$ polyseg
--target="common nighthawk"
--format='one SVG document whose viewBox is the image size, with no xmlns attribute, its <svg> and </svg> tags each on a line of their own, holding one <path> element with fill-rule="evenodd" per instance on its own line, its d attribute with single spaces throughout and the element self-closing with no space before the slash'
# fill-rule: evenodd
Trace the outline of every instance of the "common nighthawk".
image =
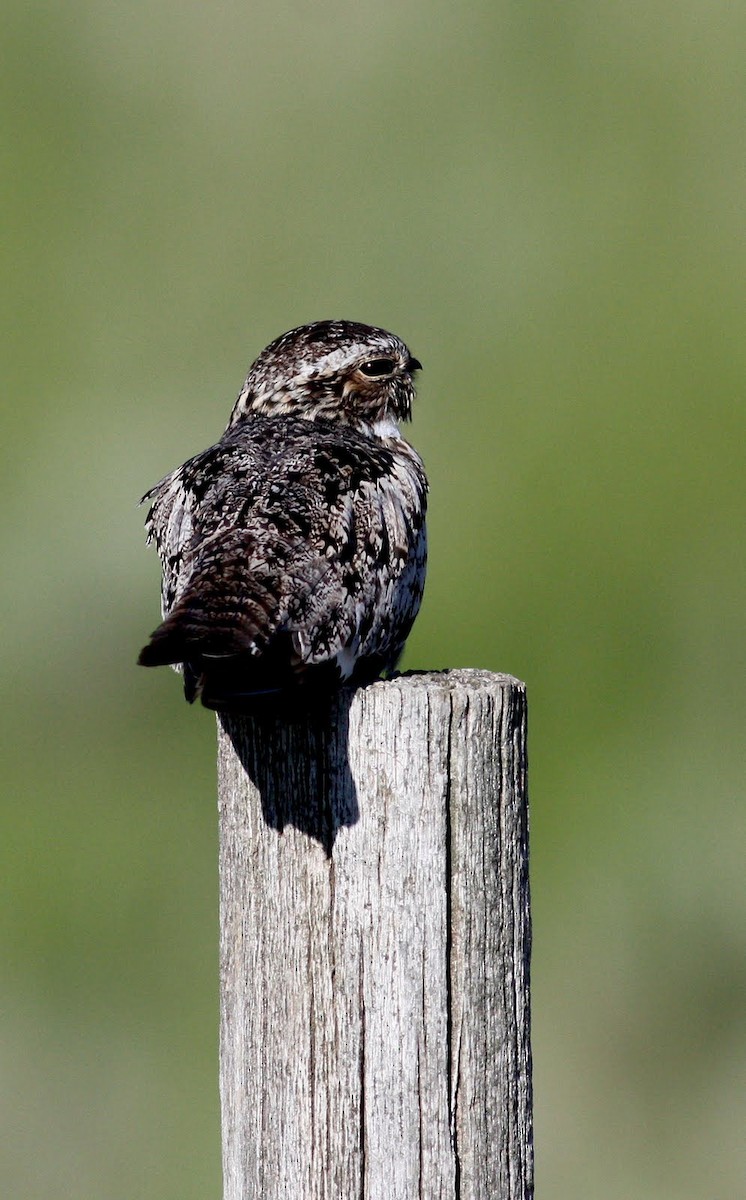
<svg viewBox="0 0 746 1200">
<path fill-rule="evenodd" d="M 145 524 L 149 542 L 154 540 L 162 565 L 162 622 L 138 657 L 143 666 L 171 664 L 183 669 L 185 696 L 212 708 L 255 707 L 265 697 L 316 693 L 315 689 L 371 681 L 395 666 L 420 605 L 425 577 L 427 481 L 421 459 L 399 432 L 398 422 L 410 419 L 418 362 L 399 338 L 379 328 L 337 319 L 294 328 L 271 343 L 252 364 L 220 441 L 164 478 L 142 498 L 151 504 Z"/>
</svg>

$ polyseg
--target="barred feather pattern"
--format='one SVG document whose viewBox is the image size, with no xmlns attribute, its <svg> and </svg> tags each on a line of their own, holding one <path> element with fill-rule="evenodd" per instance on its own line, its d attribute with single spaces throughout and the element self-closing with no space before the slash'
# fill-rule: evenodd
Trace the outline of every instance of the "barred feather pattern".
<svg viewBox="0 0 746 1200">
<path fill-rule="evenodd" d="M 425 577 L 427 480 L 420 457 L 401 435 L 396 421 L 408 418 L 413 392 L 412 374 L 420 366 L 400 340 L 380 329 L 347 322 L 319 322 L 284 335 L 264 351 L 251 369 L 221 440 L 171 473 L 146 494 L 148 540 L 155 542 L 162 567 L 162 622 L 139 657 L 143 665 L 173 664 L 183 669 L 186 696 L 216 708 L 244 707 L 265 696 L 366 681 L 394 668 L 421 603 Z"/>
</svg>

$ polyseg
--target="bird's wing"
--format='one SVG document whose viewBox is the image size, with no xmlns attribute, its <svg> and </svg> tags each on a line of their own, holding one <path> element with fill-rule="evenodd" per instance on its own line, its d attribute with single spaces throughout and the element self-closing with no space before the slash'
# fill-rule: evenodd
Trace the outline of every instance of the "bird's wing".
<svg viewBox="0 0 746 1200">
<path fill-rule="evenodd" d="M 353 462 L 335 446 L 319 448 L 314 459 L 319 476 L 319 491 L 329 498 L 324 517 L 327 567 L 321 584 L 297 596 L 291 604 L 287 624 L 303 661 L 312 665 L 342 655 L 339 665 L 342 676 L 350 674 L 356 659 L 363 656 L 396 657 L 418 609 L 424 583 L 426 483 L 420 461 L 408 447 L 405 455 L 377 447 L 361 437 Z"/>
<path fill-rule="evenodd" d="M 148 535 L 156 542 L 164 573 L 164 621 L 140 660 L 147 663 L 180 662 L 192 657 L 220 657 L 240 653 L 263 654 L 277 634 L 290 635 L 298 668 L 330 659 L 352 645 L 354 652 L 377 634 L 382 614 L 420 541 L 425 485 L 421 469 L 404 471 L 393 453 L 348 430 L 326 429 L 303 420 L 274 421 L 258 418 L 168 476 L 149 493 Z"/>
<path fill-rule="evenodd" d="M 161 607 L 163 616 L 170 612 L 182 592 L 191 572 L 192 514 L 194 494 L 188 484 L 190 462 L 165 477 L 142 497 L 141 504 L 148 503 L 149 507 L 145 522 L 148 545 L 154 541 L 162 568 Z"/>
</svg>

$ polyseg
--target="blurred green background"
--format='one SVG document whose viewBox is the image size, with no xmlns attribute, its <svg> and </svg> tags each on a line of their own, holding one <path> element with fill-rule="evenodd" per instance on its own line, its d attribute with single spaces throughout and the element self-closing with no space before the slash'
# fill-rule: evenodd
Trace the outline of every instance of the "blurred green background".
<svg viewBox="0 0 746 1200">
<path fill-rule="evenodd" d="M 746 12 L 724 3 L 393 3 L 27 3 L 5 3 L 2 156 L 5 370 L 2 458 L 2 834 L 0 842 L 0 1192 L 4 1197 L 188 1200 L 220 1195 L 217 1075 L 217 900 L 213 717 L 185 706 L 173 674 L 137 670 L 136 651 L 158 618 L 156 556 L 144 548 L 138 496 L 164 473 L 219 437 L 249 361 L 277 333 L 306 320 L 338 315 L 383 325 L 402 335 L 425 364 L 412 435 L 431 474 L 431 562 L 426 600 L 404 666 L 470 665 L 509 671 L 527 680 L 530 695 L 537 1194 L 548 1199 L 733 1200 L 746 1179 L 746 904 L 743 813 L 744 415 L 746 281 Z"/>
</svg>

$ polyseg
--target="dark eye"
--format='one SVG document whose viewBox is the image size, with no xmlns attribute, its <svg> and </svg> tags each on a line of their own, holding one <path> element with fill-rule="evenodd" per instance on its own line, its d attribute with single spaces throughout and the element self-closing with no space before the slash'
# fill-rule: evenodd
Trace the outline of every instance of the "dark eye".
<svg viewBox="0 0 746 1200">
<path fill-rule="evenodd" d="M 359 369 L 363 374 L 372 377 L 378 377 L 392 374 L 396 367 L 395 361 L 389 358 L 382 358 L 368 361 L 362 364 Z"/>
</svg>

